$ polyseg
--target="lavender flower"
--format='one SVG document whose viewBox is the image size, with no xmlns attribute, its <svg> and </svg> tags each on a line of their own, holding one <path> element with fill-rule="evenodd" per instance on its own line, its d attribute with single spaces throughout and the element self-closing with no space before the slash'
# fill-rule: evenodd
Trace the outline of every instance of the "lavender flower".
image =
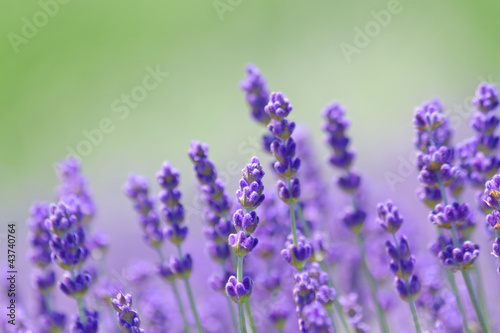
<svg viewBox="0 0 500 333">
<path fill-rule="evenodd" d="M 259 69 L 253 64 L 249 63 L 246 67 L 247 74 L 244 80 L 240 82 L 240 87 L 245 93 L 245 97 L 247 102 L 250 107 L 250 113 L 254 120 L 265 125 L 266 125 L 270 122 L 270 118 L 264 110 L 265 106 L 268 104 L 269 98 L 269 91 L 267 87 L 267 83 L 265 77 L 263 77 Z"/>
<path fill-rule="evenodd" d="M 128 333 L 143 333 L 144 331 L 140 326 L 140 320 L 138 314 L 132 307 L 132 297 L 129 293 L 125 295 L 119 292 L 114 299 L 111 300 L 111 303 L 116 312 L 117 312 L 118 322 L 122 331 Z"/>
<path fill-rule="evenodd" d="M 444 250 L 439 253 L 439 258 L 445 267 L 449 268 L 453 271 L 464 270 L 472 266 L 474 262 L 479 255 L 479 245 L 473 243 L 469 241 L 465 241 L 460 247 L 454 248 L 453 246 L 449 245 L 444 248 Z"/>
<path fill-rule="evenodd" d="M 130 174 L 123 189 L 124 193 L 133 201 L 134 207 L 139 217 L 139 221 L 144 233 L 144 238 L 145 242 L 154 248 L 159 248 L 164 240 L 163 231 L 160 227 L 160 220 L 154 208 L 154 200 L 149 194 L 149 186 L 147 181 L 144 177 L 134 174 Z"/>
<path fill-rule="evenodd" d="M 87 257 L 89 252 L 85 243 L 85 234 L 82 224 L 85 215 L 81 212 L 78 198 L 74 197 L 69 197 L 67 202 L 60 201 L 58 204 L 51 204 L 49 208 L 49 216 L 46 220 L 45 224 L 51 233 L 50 247 L 52 252 L 51 256 L 53 261 L 57 262 L 60 267 L 67 271 L 62 281 L 59 282 L 59 287 L 63 293 L 76 299 L 80 313 L 75 322 L 73 328 L 73 332 L 97 332 L 97 314 L 87 309 L 83 298 L 92 283 L 91 275 L 87 271 L 81 272 L 80 269 Z"/>
<path fill-rule="evenodd" d="M 224 229 L 218 227 L 226 222 L 230 207 L 230 202 L 225 190 L 225 186 L 221 180 L 217 178 L 217 172 L 213 163 L 208 157 L 208 146 L 198 141 L 192 141 L 188 154 L 191 159 L 196 176 L 201 186 L 202 194 L 202 198 L 206 205 L 206 208 L 204 213 L 205 219 L 208 223 L 207 229 L 209 234 L 216 235 L 220 235 L 220 237 L 211 237 L 207 243 L 207 249 L 212 258 L 216 261 L 223 263 L 227 262 L 230 254 L 227 242 L 227 238 L 229 235 L 229 230 L 222 234 L 218 232 Z"/>
</svg>

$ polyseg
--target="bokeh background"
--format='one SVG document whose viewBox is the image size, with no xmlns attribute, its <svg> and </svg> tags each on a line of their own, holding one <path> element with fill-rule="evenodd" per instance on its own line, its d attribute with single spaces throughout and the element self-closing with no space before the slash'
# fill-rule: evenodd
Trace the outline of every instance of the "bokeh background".
<svg viewBox="0 0 500 333">
<path fill-rule="evenodd" d="M 391 7 L 391 1 L 174 1 L 68 1 L 50 9 L 54 13 L 46 20 L 38 13 L 44 10 L 40 2 L 3 0 L 0 18 L 0 86 L 0 214 L 2 223 L 15 222 L 18 226 L 18 262 L 26 262 L 25 225 L 32 200 L 53 200 L 57 180 L 54 164 L 87 140 L 84 133 L 98 129 L 103 119 L 110 119 L 110 130 L 80 156 L 99 210 L 94 226 L 110 234 L 112 245 L 109 266 L 118 269 L 135 257 L 151 253 L 141 241 L 135 215 L 120 189 L 131 171 L 144 174 L 152 181 L 162 162 L 167 159 L 181 170 L 185 204 L 193 214 L 189 222 L 194 240 L 201 235 L 200 221 L 195 220 L 197 203 L 191 166 L 186 154 L 191 139 L 202 140 L 211 146 L 211 156 L 221 171 L 226 169 L 228 189 L 235 189 L 240 174 L 229 171 L 236 162 L 238 171 L 252 155 L 259 154 L 255 141 L 262 129 L 248 118 L 246 104 L 238 85 L 247 62 L 254 62 L 268 79 L 270 89 L 284 91 L 294 106 L 293 119 L 309 127 L 317 145 L 318 157 L 323 162 L 326 156 L 320 129 L 322 107 L 331 100 L 339 100 L 347 107 L 352 123 L 350 133 L 358 153 L 357 167 L 366 175 L 375 201 L 396 197 L 407 206 L 418 205 L 414 195 L 416 171 L 404 172 L 403 181 L 390 185 L 388 173 L 397 174 L 402 160 L 411 162 L 413 130 L 411 124 L 413 108 L 424 100 L 437 96 L 441 98 L 458 131 L 457 139 L 473 134 L 467 125 L 471 100 L 478 82 L 500 82 L 499 1 L 460 2 L 456 1 L 401 0 L 385 27 L 379 24 L 361 47 L 356 36 L 376 21 L 374 14 Z M 149 67 L 169 74 L 127 114 L 114 110 L 113 104 L 142 84 Z M 348 43 L 358 51 L 347 58 L 340 47 Z M 188 241 L 186 246 L 203 257 L 203 250 Z M 20 277 L 26 286 L 30 283 L 28 266 Z M 41 24 L 33 30 L 26 27 L 35 20 Z M 424 211 L 422 224 L 427 224 Z"/>
</svg>

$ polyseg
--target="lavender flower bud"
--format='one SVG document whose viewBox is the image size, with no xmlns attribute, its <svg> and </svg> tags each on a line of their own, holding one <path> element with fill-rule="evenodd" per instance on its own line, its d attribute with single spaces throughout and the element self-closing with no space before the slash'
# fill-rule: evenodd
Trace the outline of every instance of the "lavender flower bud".
<svg viewBox="0 0 500 333">
<path fill-rule="evenodd" d="M 493 176 L 491 180 L 490 180 L 485 183 L 484 200 L 488 206 L 495 209 L 499 207 L 500 189 L 500 174 L 497 174 Z"/>
<path fill-rule="evenodd" d="M 190 275 L 192 270 L 192 260 L 191 256 L 188 254 L 181 259 L 173 258 L 170 259 L 170 268 L 172 271 L 178 278 L 185 279 L 189 278 Z"/>
<path fill-rule="evenodd" d="M 469 241 L 464 241 L 460 248 L 454 248 L 450 245 L 446 246 L 439 254 L 438 256 L 444 266 L 454 271 L 467 269 L 472 266 L 474 262 L 479 255 L 479 245 L 473 243 Z"/>
<path fill-rule="evenodd" d="M 35 287 L 36 288 L 42 292 L 42 293 L 52 289 L 55 284 L 56 280 L 55 272 L 51 270 L 47 270 L 45 271 L 41 271 L 34 275 L 34 279 L 33 283 Z"/>
<path fill-rule="evenodd" d="M 264 187 L 262 183 L 262 179 L 265 173 L 257 157 L 253 157 L 250 162 L 242 171 L 244 177 L 240 180 L 239 187 L 241 187 L 237 190 L 236 195 L 241 206 L 247 210 L 252 210 L 256 208 L 261 204 L 265 197 L 262 193 L 264 189 Z"/>
<path fill-rule="evenodd" d="M 281 252 L 282 257 L 290 264 L 299 270 L 301 270 L 307 262 L 307 260 L 311 257 L 312 253 L 312 248 L 309 244 L 304 241 L 299 239 L 297 247 L 292 244 L 288 244 Z"/>
<path fill-rule="evenodd" d="M 119 325 L 123 332 L 130 333 L 144 333 L 144 330 L 140 328 L 140 320 L 138 314 L 132 307 L 132 296 L 129 294 L 125 295 L 119 292 L 115 298 L 110 301 L 117 314 Z"/>
<path fill-rule="evenodd" d="M 282 330 L 285 324 L 285 322 L 289 314 L 289 311 L 281 306 L 276 306 L 276 305 L 271 308 L 269 315 L 269 318 L 272 323 L 277 330 Z"/>
<path fill-rule="evenodd" d="M 85 317 L 84 321 L 79 317 L 77 317 L 76 321 L 73 327 L 71 332 L 78 333 L 97 333 L 99 329 L 98 328 L 98 318 L 99 316 L 97 311 L 93 311 L 86 309 L 84 309 L 84 313 Z"/>
<path fill-rule="evenodd" d="M 269 99 L 269 92 L 265 78 L 257 67 L 252 64 L 247 64 L 246 69 L 247 74 L 244 80 L 240 82 L 240 88 L 244 91 L 247 102 L 251 109 L 250 111 L 252 116 L 256 121 L 266 125 L 270 122 L 270 116 L 266 114 L 265 107 L 268 103 Z"/>
<path fill-rule="evenodd" d="M 488 112 L 493 110 L 498 107 L 499 101 L 498 92 L 496 88 L 493 84 L 481 83 L 478 87 L 474 98 L 472 102 L 477 108 L 483 112 Z"/>
<path fill-rule="evenodd" d="M 289 101 L 282 92 L 271 92 L 270 99 L 264 110 L 265 110 L 266 114 L 274 120 L 278 121 L 283 119 L 287 117 L 293 108 Z"/>
<path fill-rule="evenodd" d="M 391 201 L 387 201 L 385 205 L 380 203 L 377 207 L 377 211 L 378 217 L 377 221 L 382 228 L 388 232 L 394 234 L 399 230 L 404 221 L 402 216 L 400 216 L 399 211 L 395 205 Z"/>
<path fill-rule="evenodd" d="M 436 205 L 435 209 L 429 214 L 429 221 L 437 226 L 436 227 L 449 229 L 452 228 L 452 225 L 459 226 L 466 222 L 470 215 L 469 206 L 466 204 L 460 204 L 457 202 L 445 206 L 441 204 Z"/>
<path fill-rule="evenodd" d="M 312 303 L 315 299 L 316 295 L 314 286 L 311 283 L 310 278 L 307 272 L 302 272 L 294 274 L 294 287 L 292 291 L 294 299 L 298 309 L 298 311 L 302 311 L 305 306 Z"/>
<path fill-rule="evenodd" d="M 348 206 L 341 217 L 341 219 L 346 227 L 350 229 L 352 231 L 356 233 L 360 232 L 366 218 L 366 213 L 362 210 L 360 208 L 356 208 L 349 206 Z"/>
<path fill-rule="evenodd" d="M 229 246 L 227 242 L 221 243 L 207 242 L 207 251 L 214 261 L 219 262 L 224 262 L 229 258 L 230 254 Z"/>
<path fill-rule="evenodd" d="M 293 178 L 290 182 L 291 192 L 289 189 L 288 185 L 283 182 L 282 180 L 278 180 L 277 187 L 279 196 L 282 201 L 288 204 L 292 203 L 295 204 L 298 200 L 300 197 L 301 192 L 300 183 L 298 178 Z"/>
<path fill-rule="evenodd" d="M 252 293 L 253 283 L 251 279 L 246 275 L 242 280 L 242 282 L 238 282 L 236 276 L 231 276 L 228 280 L 226 287 L 226 293 L 234 302 L 239 303 L 243 303 L 247 302 Z"/>
<path fill-rule="evenodd" d="M 242 257 L 253 251 L 258 243 L 258 239 L 251 236 L 247 236 L 244 231 L 239 231 L 235 234 L 230 234 L 228 238 L 228 242 L 234 252 L 238 257 Z"/>
<path fill-rule="evenodd" d="M 177 277 L 177 276 L 172 269 L 169 262 L 165 262 L 161 264 L 160 264 L 156 267 L 156 271 L 159 276 L 163 279 L 168 282 L 174 282 Z"/>
<path fill-rule="evenodd" d="M 238 209 L 233 216 L 233 223 L 236 230 L 238 231 L 242 230 L 248 235 L 255 231 L 259 223 L 259 218 L 254 210 L 249 213 L 244 213 L 242 209 Z"/>
<path fill-rule="evenodd" d="M 421 187 L 417 189 L 417 195 L 419 199 L 423 202 L 431 209 L 433 209 L 436 205 L 442 201 L 441 192 L 439 188 Z"/>
<path fill-rule="evenodd" d="M 361 177 L 356 173 L 349 171 L 344 175 L 339 177 L 337 181 L 337 185 L 344 191 L 348 193 L 355 193 L 358 189 L 360 185 L 361 181 Z"/>
<path fill-rule="evenodd" d="M 92 285 L 92 280 L 91 275 L 86 272 L 77 275 L 73 279 L 69 273 L 65 274 L 61 282 L 59 282 L 59 287 L 67 296 L 75 298 L 82 298 L 86 293 L 88 289 Z"/>
<path fill-rule="evenodd" d="M 304 322 L 303 327 L 304 325 L 305 332 L 330 333 L 334 333 L 326 310 L 321 306 L 317 303 L 313 303 L 304 307 L 303 312 L 303 318 Z"/>
<path fill-rule="evenodd" d="M 409 298 L 416 299 L 420 293 L 421 287 L 418 277 L 416 275 L 412 275 L 408 283 L 408 287 L 405 281 L 398 277 L 395 278 L 396 289 L 397 289 L 399 295 L 403 300 L 408 301 Z"/>
</svg>

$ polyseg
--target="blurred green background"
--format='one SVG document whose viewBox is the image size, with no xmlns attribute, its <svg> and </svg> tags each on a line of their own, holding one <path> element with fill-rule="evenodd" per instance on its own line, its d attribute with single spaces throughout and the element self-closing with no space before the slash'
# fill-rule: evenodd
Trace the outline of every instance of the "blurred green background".
<svg viewBox="0 0 500 333">
<path fill-rule="evenodd" d="M 350 131 L 359 154 L 358 167 L 383 189 L 391 193 L 383 173 L 397 170 L 399 155 L 408 156 L 413 149 L 411 119 L 413 107 L 438 94 L 455 117 L 455 123 L 468 135 L 466 105 L 481 80 L 500 80 L 499 59 L 500 1 L 444 1 L 402 0 L 388 23 L 377 31 L 373 11 L 387 10 L 391 1 L 180 1 L 67 1 L 55 8 L 52 1 L 25 1 L 3 0 L 0 23 L 2 38 L 0 42 L 0 213 L 4 222 L 17 222 L 22 230 L 32 200 L 52 200 L 57 179 L 52 165 L 86 139 L 84 132 L 98 129 L 103 119 L 109 119 L 109 129 L 82 160 L 99 208 L 99 222 L 108 232 L 121 223 L 120 215 L 134 216 L 120 189 L 130 171 L 146 174 L 152 181 L 163 160 L 168 159 L 184 172 L 182 188 L 188 193 L 192 187 L 191 167 L 186 154 L 191 139 L 198 139 L 210 144 L 212 158 L 222 170 L 230 160 L 239 161 L 238 170 L 254 153 L 239 146 L 257 136 L 260 128 L 248 118 L 246 104 L 238 87 L 247 62 L 254 62 L 267 77 L 271 90 L 284 90 L 294 106 L 293 119 L 311 128 L 323 162 L 326 150 L 321 145 L 320 112 L 326 103 L 336 99 L 344 104 L 353 123 Z M 158 68 L 170 74 L 125 116 L 113 111 L 113 102 L 142 85 L 148 69 Z M 348 60 L 339 46 L 344 42 L 356 47 L 357 28 L 364 32 L 368 23 L 372 37 Z M 45 15 L 42 3 L 51 3 L 52 16 Z M 35 22 L 40 26 L 31 30 L 27 27 Z M 238 176 L 228 180 L 234 186 Z"/>
</svg>

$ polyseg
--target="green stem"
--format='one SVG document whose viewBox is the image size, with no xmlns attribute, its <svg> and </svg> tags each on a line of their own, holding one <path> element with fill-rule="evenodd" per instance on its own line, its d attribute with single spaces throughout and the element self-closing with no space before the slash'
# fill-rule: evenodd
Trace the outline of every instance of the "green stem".
<svg viewBox="0 0 500 333">
<path fill-rule="evenodd" d="M 446 273 L 456 299 L 459 310 L 461 314 L 462 319 L 462 323 L 466 332 L 471 333 L 468 323 L 464 307 L 460 297 L 456 283 L 455 276 L 449 270 L 445 268 Z"/>
<path fill-rule="evenodd" d="M 294 204 L 291 198 L 289 200 L 289 207 L 291 223 L 291 226 L 293 238 L 293 242 L 296 247 L 298 247 L 298 239 L 297 234 L 295 217 Z M 287 179 L 287 183 L 288 189 L 290 196 L 292 195 L 291 183 L 290 179 Z"/>
<path fill-rule="evenodd" d="M 240 322 L 240 331 L 241 333 L 245 333 L 247 332 L 246 329 L 245 315 L 243 309 L 243 305 L 242 303 L 238 303 L 238 310 Z"/>
<path fill-rule="evenodd" d="M 245 315 L 243 309 L 243 303 L 239 302 L 238 303 L 238 309 L 240 324 L 240 332 L 242 333 L 246 333 L 246 328 Z M 237 261 L 237 280 L 238 282 L 242 282 L 243 276 L 243 257 L 238 256 Z"/>
<path fill-rule="evenodd" d="M 192 292 L 188 277 L 183 279 L 184 280 L 189 299 L 190 305 L 196 324 L 198 332 L 202 333 L 203 329 L 200 321 L 192 293 Z M 180 259 L 181 260 L 183 260 L 183 256 L 182 251 L 180 245 L 177 246 Z"/>
<path fill-rule="evenodd" d="M 173 291 L 178 305 L 179 310 L 183 319 L 184 326 L 185 330 L 185 332 L 190 332 L 190 330 L 188 322 L 180 296 L 178 292 L 177 286 L 175 280 L 170 282 Z M 161 265 L 163 265 L 165 261 L 165 258 L 162 251 L 160 247 L 157 247 L 157 252 L 159 255 L 161 261 Z"/>
<path fill-rule="evenodd" d="M 79 314 L 82 324 L 85 324 L 86 320 L 85 311 L 84 313 L 85 304 L 84 300 L 80 297 L 77 297 L 76 300 Z M 74 281 L 75 279 L 75 273 L 74 268 L 71 268 L 70 272 L 72 280 Z"/>
<path fill-rule="evenodd" d="M 351 329 L 350 326 L 347 321 L 343 310 L 339 302 L 338 301 L 337 296 L 334 300 L 334 306 L 339 317 L 341 318 L 342 324 L 345 330 L 349 333 L 351 333 Z M 326 272 L 328 276 L 328 282 L 329 286 L 336 289 L 334 284 L 333 281 L 332 277 L 328 268 L 324 262 L 320 262 L 320 266 L 324 272 Z M 334 331 L 337 332 L 337 330 Z"/>
<path fill-rule="evenodd" d="M 462 270 L 462 274 L 468 290 L 470 297 L 481 327 L 483 333 L 487 333 L 488 329 L 480 308 L 477 298 L 476 298 L 472 284 L 469 273 L 467 270 Z"/>
<path fill-rule="evenodd" d="M 172 281 L 171 283 L 172 289 L 174 293 L 176 300 L 178 304 L 179 310 L 181 314 L 182 320 L 183 318 L 184 327 L 186 332 L 190 332 L 190 330 L 188 322 L 183 306 L 177 287 L 175 281 Z"/>
<path fill-rule="evenodd" d="M 415 327 L 417 333 L 421 333 L 421 330 L 418 317 L 418 314 L 415 306 L 413 296 L 412 298 L 410 294 L 409 297 L 409 303 L 412 314 L 413 319 Z M 407 286 L 408 291 L 409 290 L 409 286 L 408 282 L 406 282 Z"/>
<path fill-rule="evenodd" d="M 488 311 L 487 310 L 486 300 L 483 286 L 481 272 L 476 264 L 473 267 L 473 272 L 474 272 L 477 291 L 478 296 L 481 307 L 481 309 L 484 314 L 485 320 L 488 327 L 489 328 L 491 328 L 490 320 Z"/>
<path fill-rule="evenodd" d="M 246 302 L 245 303 L 245 309 L 248 316 L 250 325 L 253 333 L 255 333 L 257 332 L 256 327 L 251 310 L 250 306 L 248 301 Z"/>
<path fill-rule="evenodd" d="M 382 332 L 387 333 L 389 332 L 388 324 L 387 323 L 384 312 L 378 300 L 376 289 L 376 285 L 373 277 L 369 270 L 368 264 L 367 263 L 366 256 L 364 248 L 364 241 L 361 233 L 357 233 L 356 236 L 361 255 L 362 263 L 366 275 L 369 283 L 371 295 L 377 311 L 378 320 L 381 327 Z"/>
<path fill-rule="evenodd" d="M 233 302 L 231 298 L 228 296 L 226 296 L 227 301 L 230 311 L 233 324 L 234 328 L 235 328 L 235 332 L 237 332 L 239 331 L 238 322 L 233 306 Z"/>
<path fill-rule="evenodd" d="M 331 324 L 333 328 L 333 332 L 338 332 L 337 328 L 335 324 L 335 319 L 333 313 L 333 312 L 331 309 L 327 311 L 329 317 L 331 322 Z"/>
</svg>

